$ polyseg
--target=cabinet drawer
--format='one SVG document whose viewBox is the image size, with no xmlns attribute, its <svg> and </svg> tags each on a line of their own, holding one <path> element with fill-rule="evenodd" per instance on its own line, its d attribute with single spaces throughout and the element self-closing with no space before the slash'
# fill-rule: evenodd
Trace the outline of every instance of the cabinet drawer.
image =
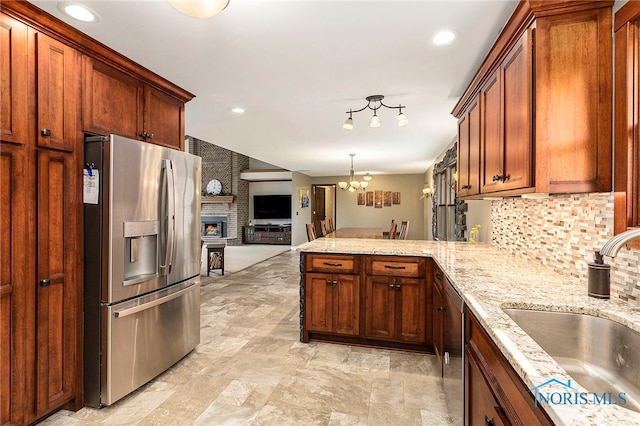
<svg viewBox="0 0 640 426">
<path fill-rule="evenodd" d="M 360 258 L 356 256 L 350 255 L 313 254 L 307 254 L 305 263 L 306 271 L 313 272 L 328 272 L 351 273 L 358 273 L 360 269 Z"/>
<path fill-rule="evenodd" d="M 389 256 L 374 256 L 368 259 L 367 270 L 367 274 L 374 275 L 379 275 L 399 277 L 425 277 L 425 264 L 426 262 L 424 258 L 403 257 Z"/>
</svg>

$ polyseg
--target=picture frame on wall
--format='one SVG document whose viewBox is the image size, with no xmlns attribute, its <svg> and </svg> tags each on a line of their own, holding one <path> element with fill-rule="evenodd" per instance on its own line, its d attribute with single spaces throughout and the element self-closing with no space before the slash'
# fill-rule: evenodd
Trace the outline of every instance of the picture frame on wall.
<svg viewBox="0 0 640 426">
<path fill-rule="evenodd" d="M 384 191 L 383 196 L 383 205 L 386 206 L 391 206 L 392 204 L 392 191 Z"/>
<path fill-rule="evenodd" d="M 368 191 L 365 193 L 366 197 L 366 206 L 368 206 L 373 207 L 374 203 L 374 195 L 373 191 Z"/>
<path fill-rule="evenodd" d="M 396 205 L 400 205 L 401 203 L 401 197 L 400 192 L 393 192 L 392 201 L 393 204 Z"/>
<path fill-rule="evenodd" d="M 300 208 L 307 208 L 310 206 L 310 202 L 309 191 L 308 189 L 300 189 L 299 194 L 299 202 Z"/>
<path fill-rule="evenodd" d="M 383 204 L 383 191 L 381 190 L 375 190 L 374 193 L 374 207 L 377 208 L 382 208 Z"/>
<path fill-rule="evenodd" d="M 357 205 L 365 205 L 365 193 L 358 193 L 357 196 Z"/>
</svg>

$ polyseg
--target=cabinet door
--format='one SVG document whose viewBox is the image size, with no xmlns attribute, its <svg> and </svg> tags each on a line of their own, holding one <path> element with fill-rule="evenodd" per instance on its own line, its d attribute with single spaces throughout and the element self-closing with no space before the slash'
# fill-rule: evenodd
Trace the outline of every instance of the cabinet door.
<svg viewBox="0 0 640 426">
<path fill-rule="evenodd" d="M 422 279 L 402 278 L 398 278 L 394 287 L 396 294 L 395 314 L 396 324 L 395 338 L 402 341 L 420 343 L 426 342 L 426 314 L 425 281 Z"/>
<path fill-rule="evenodd" d="M 536 142 L 536 176 L 542 176 L 544 180 L 535 184 L 542 192 L 611 192 L 612 98 L 612 75 L 611 32 L 612 20 L 610 7 L 578 12 L 545 17 L 536 20 L 535 58 Z M 620 123 L 626 136 L 633 132 L 638 123 Z M 615 68 L 624 66 L 616 62 Z M 637 109 L 632 115 L 638 116 Z M 618 90 L 615 94 L 618 103 Z M 637 85 L 637 81 L 629 84 Z"/>
<path fill-rule="evenodd" d="M 508 54 L 501 65 L 503 100 L 503 146 L 504 154 L 502 174 L 504 178 L 498 185 L 499 190 L 526 188 L 532 185 L 532 132 L 531 128 L 532 118 L 532 103 L 531 99 L 532 93 L 531 76 L 532 72 L 530 38 L 530 30 L 527 30 Z"/>
<path fill-rule="evenodd" d="M 77 75 L 77 70 L 79 66 L 77 54 L 75 50 L 41 33 L 37 33 L 37 101 L 38 109 L 37 114 L 38 146 L 69 151 L 73 150 L 76 142 L 77 134 L 77 108 L 80 91 Z"/>
<path fill-rule="evenodd" d="M 395 280 L 393 277 L 375 276 L 367 276 L 365 292 L 366 296 L 365 325 L 365 336 L 371 338 L 390 339 L 394 338 L 395 320 L 394 312 L 395 310 Z"/>
<path fill-rule="evenodd" d="M 503 163 L 501 105 L 501 92 L 499 76 L 499 72 L 495 71 L 482 88 L 480 94 L 483 129 L 481 137 L 481 193 L 496 191 L 499 182 L 495 177 L 503 175 Z"/>
<path fill-rule="evenodd" d="M 468 350 L 465 363 L 465 394 L 466 398 L 465 417 L 465 423 L 468 425 L 491 425 L 495 426 L 510 425 L 502 409 L 494 397 L 492 392 L 483 375 L 480 370 L 474 357 L 472 351 Z"/>
<path fill-rule="evenodd" d="M 75 272 L 78 268 L 77 225 L 76 221 L 78 201 L 76 197 L 78 189 L 73 155 L 59 151 L 39 150 L 37 161 L 37 259 L 36 343 L 36 416 L 38 417 L 64 404 L 74 397 L 74 380 L 78 363 L 75 349 L 79 344 L 77 333 L 78 303 Z"/>
<path fill-rule="evenodd" d="M 143 99 L 143 86 L 138 80 L 99 61 L 86 57 L 84 63 L 83 123 L 82 127 L 87 132 L 104 135 L 112 133 L 137 140 L 139 129 L 142 129 L 143 111 L 142 103 Z"/>
<path fill-rule="evenodd" d="M 25 370 L 29 351 L 33 349 L 33 342 L 25 331 L 32 329 L 33 323 L 28 314 L 33 298 L 33 287 L 31 283 L 32 271 L 28 260 L 33 254 L 30 248 L 33 242 L 29 240 L 29 205 L 28 188 L 32 185 L 27 173 L 27 158 L 25 152 L 25 146 L 3 142 L 0 146 L 0 213 L 0 247 L 3 255 L 0 265 L 0 424 L 23 424 L 29 422 L 24 418 L 26 409 L 24 408 L 26 384 Z"/>
<path fill-rule="evenodd" d="M 144 140 L 157 144 L 181 150 L 184 150 L 184 102 L 177 99 L 149 86 L 144 86 L 144 122 L 143 129 L 139 130 L 146 136 L 143 136 Z"/>
<path fill-rule="evenodd" d="M 458 197 L 464 197 L 479 194 L 480 168 L 480 108 L 478 100 L 473 100 L 465 114 L 458 124 L 459 128 L 458 147 Z"/>
<path fill-rule="evenodd" d="M 26 25 L 0 13 L 0 53 L 1 57 L 0 82 L 0 140 L 25 144 L 28 136 L 28 99 L 29 93 L 27 88 L 29 75 L 28 60 L 28 29 Z"/>
<path fill-rule="evenodd" d="M 334 331 L 339 334 L 353 335 L 357 336 L 359 334 L 360 286 L 359 276 L 355 275 L 338 275 L 333 282 L 333 301 Z"/>
<path fill-rule="evenodd" d="M 306 273 L 305 282 L 305 327 L 307 331 L 324 332 L 331 332 L 333 329 L 333 293 L 332 278 L 331 274 Z"/>
</svg>

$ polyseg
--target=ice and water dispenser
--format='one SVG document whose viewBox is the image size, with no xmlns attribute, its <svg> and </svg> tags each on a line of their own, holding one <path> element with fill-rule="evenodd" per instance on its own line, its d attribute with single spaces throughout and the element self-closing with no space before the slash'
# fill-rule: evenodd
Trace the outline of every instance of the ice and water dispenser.
<svg viewBox="0 0 640 426">
<path fill-rule="evenodd" d="M 131 285 L 158 274 L 158 239 L 159 223 L 156 219 L 149 221 L 136 221 L 124 222 L 125 251 L 124 252 L 124 285 Z"/>
</svg>

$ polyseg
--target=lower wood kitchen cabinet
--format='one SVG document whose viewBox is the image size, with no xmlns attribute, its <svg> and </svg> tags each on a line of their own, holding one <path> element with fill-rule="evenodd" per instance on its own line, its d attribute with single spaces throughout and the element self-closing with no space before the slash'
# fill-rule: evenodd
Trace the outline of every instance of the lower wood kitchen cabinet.
<svg viewBox="0 0 640 426">
<path fill-rule="evenodd" d="M 390 256 L 377 256 L 303 253 L 302 303 L 302 340 L 306 342 L 312 339 L 331 340 L 349 343 L 403 348 L 432 352 L 431 283 L 427 273 L 433 261 L 425 258 Z"/>
<path fill-rule="evenodd" d="M 426 343 L 426 283 L 425 279 L 383 276 L 367 276 L 365 280 L 365 298 L 366 302 L 365 313 L 366 323 L 365 336 L 372 339 L 393 340 L 405 342 Z"/>
<path fill-rule="evenodd" d="M 305 327 L 309 331 L 357 336 L 359 334 L 360 282 L 359 275 L 309 273 L 306 278 L 305 306 L 306 310 Z"/>
<path fill-rule="evenodd" d="M 533 396 L 470 310 L 465 308 L 465 372 L 464 376 L 465 404 L 465 424 L 469 426 L 484 425 L 550 425 L 554 424 L 541 407 L 535 405 Z"/>
</svg>

